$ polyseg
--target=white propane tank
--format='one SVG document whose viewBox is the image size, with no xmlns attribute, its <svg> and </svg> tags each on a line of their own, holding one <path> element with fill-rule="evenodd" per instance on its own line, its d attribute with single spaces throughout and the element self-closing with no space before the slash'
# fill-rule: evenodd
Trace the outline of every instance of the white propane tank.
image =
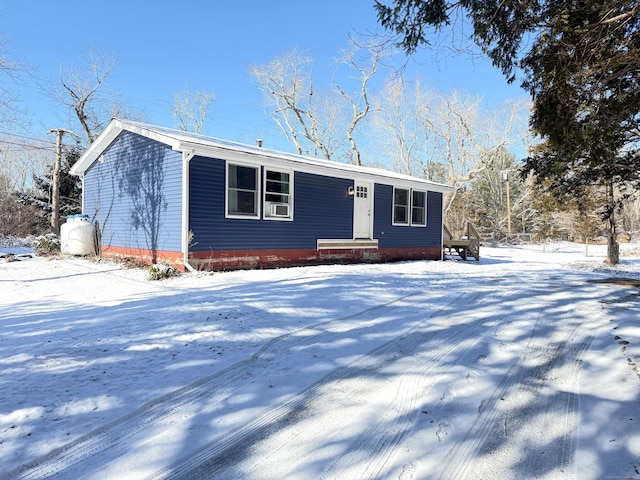
<svg viewBox="0 0 640 480">
<path fill-rule="evenodd" d="M 72 215 L 66 217 L 66 222 L 61 225 L 60 230 L 60 244 L 61 252 L 68 254 L 69 250 L 68 244 L 69 232 L 71 228 L 73 223 L 75 223 L 77 215 Z"/>
<path fill-rule="evenodd" d="M 75 215 L 67 218 L 67 223 L 63 224 L 61 228 L 61 252 L 73 255 L 90 255 L 95 253 L 94 246 L 94 226 L 89 220 L 88 216 L 82 215 Z M 62 229 L 68 225 L 67 229 Z"/>
</svg>

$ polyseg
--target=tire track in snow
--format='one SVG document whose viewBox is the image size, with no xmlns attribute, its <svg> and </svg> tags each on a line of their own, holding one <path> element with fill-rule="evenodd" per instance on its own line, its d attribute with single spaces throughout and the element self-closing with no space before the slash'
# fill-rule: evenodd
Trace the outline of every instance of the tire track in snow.
<svg viewBox="0 0 640 480">
<path fill-rule="evenodd" d="M 324 321 L 272 339 L 250 357 L 176 391 L 148 402 L 131 413 L 37 459 L 7 474 L 6 478 L 17 480 L 41 479 L 63 473 L 70 479 L 85 476 L 94 465 L 102 465 L 126 453 L 135 439 L 143 439 L 160 424 L 165 428 L 184 422 L 186 417 L 196 416 L 200 404 L 205 401 L 210 404 L 221 403 L 230 397 L 252 378 L 267 370 L 277 361 L 290 354 L 293 348 L 321 342 L 330 344 L 346 331 L 341 326 L 347 320 L 355 321 L 353 328 L 366 324 L 372 315 L 382 316 L 385 309 L 391 308 L 398 309 L 397 304 L 406 298 L 417 295 L 420 291 L 414 291 L 385 303 L 376 305 L 345 317 Z M 415 311 L 415 306 L 407 306 L 407 312 Z"/>
<path fill-rule="evenodd" d="M 387 478 L 388 474 L 387 469 L 395 451 L 409 430 L 414 427 L 415 419 L 424 395 L 438 380 L 430 374 L 437 372 L 441 373 L 445 370 L 441 362 L 445 357 L 448 363 L 455 364 L 467 354 L 466 350 L 476 345 L 485 335 L 478 335 L 479 323 L 486 330 L 486 334 L 500 323 L 505 315 L 478 315 L 479 310 L 474 313 L 479 318 L 470 323 L 457 325 L 447 330 L 441 338 L 434 338 L 435 348 L 430 348 L 426 351 L 416 352 L 419 344 L 414 345 L 413 351 L 407 351 L 407 356 L 414 355 L 413 361 L 414 367 L 409 374 L 400 377 L 396 395 L 375 423 L 369 425 L 349 447 L 346 452 L 334 461 L 320 478 L 324 480 L 344 478 L 344 472 L 353 472 L 348 478 L 368 479 Z M 493 300 L 501 295 L 495 294 L 484 298 Z M 466 341 L 464 351 L 460 351 L 459 344 Z M 479 304 L 475 302 L 474 308 L 478 308 Z"/>
<path fill-rule="evenodd" d="M 544 334 L 551 328 L 547 324 L 540 325 L 540 316 L 542 312 L 539 309 L 534 328 L 531 333 L 524 356 L 514 363 L 509 369 L 490 397 L 482 402 L 479 408 L 478 417 L 461 443 L 453 450 L 445 464 L 444 473 L 441 477 L 449 479 L 464 478 L 468 466 L 494 427 L 501 412 L 499 407 L 499 403 L 516 382 L 521 379 L 520 372 L 524 369 L 523 362 L 541 347 L 535 343 L 536 332 Z"/>
<path fill-rule="evenodd" d="M 362 378 L 379 373 L 399 360 L 418 355 L 418 349 L 428 343 L 438 345 L 427 359 L 416 357 L 416 362 L 423 364 L 418 374 L 403 375 L 392 407 L 374 426 L 358 438 L 345 454 L 339 457 L 322 478 L 344 477 L 345 470 L 363 461 L 359 452 L 367 449 L 367 467 L 361 475 L 375 478 L 412 423 L 411 419 L 421 395 L 431 382 L 427 372 L 439 364 L 442 358 L 450 356 L 456 352 L 459 342 L 477 335 L 477 328 L 481 323 L 492 327 L 500 320 L 480 316 L 472 322 L 450 325 L 433 332 L 431 323 L 435 317 L 449 318 L 448 308 L 455 303 L 455 311 L 459 311 L 462 294 L 444 307 L 428 316 L 407 332 L 368 353 L 349 365 L 333 371 L 289 401 L 265 412 L 253 421 L 225 437 L 210 443 L 197 452 L 148 479 L 162 479 L 232 478 L 239 474 L 233 470 L 249 456 L 256 446 L 313 415 L 322 418 L 323 426 L 335 424 L 338 429 L 345 420 L 341 404 L 355 398 L 370 398 L 376 395 L 376 386 Z M 278 478 L 277 469 L 283 466 L 290 468 L 290 464 L 273 455 L 258 458 L 272 463 L 268 466 L 258 465 L 242 474 L 251 478 L 258 478 L 269 471 L 272 478 Z M 291 458 L 298 460 L 304 457 L 305 442 L 298 442 L 299 428 L 292 431 L 284 441 L 273 442 Z M 464 304 L 476 304 L 496 299 L 492 294 L 479 299 L 479 294 L 465 299 Z M 341 383 L 348 383 L 346 399 Z M 390 428 L 389 417 L 394 418 Z"/>
<path fill-rule="evenodd" d="M 524 353 L 508 370 L 491 396 L 481 405 L 476 420 L 470 428 L 463 441 L 451 450 L 440 471 L 439 478 L 456 479 L 511 477 L 515 475 L 541 476 L 553 466 L 554 470 L 567 473 L 571 470 L 576 447 L 573 430 L 577 423 L 579 402 L 578 385 L 582 359 L 590 347 L 600 327 L 590 328 L 590 332 L 584 333 L 586 322 L 570 320 L 576 307 L 569 298 L 562 306 L 565 311 L 561 316 L 560 329 L 556 328 L 557 315 L 544 319 L 540 311 Z M 535 450 L 535 438 L 523 439 L 524 434 L 520 432 L 526 422 L 528 431 L 540 426 L 542 438 L 552 434 L 543 428 L 558 417 L 548 410 L 553 407 L 561 409 L 563 419 L 558 438 L 552 448 L 541 446 L 541 451 L 520 451 L 510 456 L 510 450 L 520 448 Z M 555 374 L 568 383 L 569 387 L 559 392 L 553 391 L 561 400 L 543 394 L 550 388 L 548 374 L 555 370 Z M 487 456 L 501 457 L 488 467 Z M 516 472 L 507 470 L 517 460 Z M 565 288 L 557 293 L 566 294 Z M 482 458 L 476 466 L 475 459 Z M 482 471 L 483 466 L 491 470 Z"/>
<path fill-rule="evenodd" d="M 415 427 L 417 412 L 423 410 L 419 405 L 425 393 L 438 381 L 432 379 L 432 374 L 445 372 L 447 368 L 440 361 L 446 356 L 448 364 L 457 365 L 483 337 L 490 334 L 490 330 L 501 324 L 504 317 L 512 317 L 514 313 L 522 310 L 533 311 L 538 315 L 543 306 L 537 302 L 533 303 L 529 298 L 508 302 L 509 309 L 497 315 L 490 313 L 483 317 L 481 304 L 474 306 L 475 314 L 480 316 L 486 333 L 477 336 L 477 321 L 470 325 L 469 335 L 461 331 L 442 339 L 443 345 L 433 349 L 443 354 L 434 355 L 431 351 L 421 354 L 420 367 L 415 373 L 422 381 L 411 390 L 409 394 L 398 395 L 385 411 L 379 421 L 369 426 L 349 448 L 347 453 L 335 461 L 321 478 L 326 479 L 335 479 L 344 478 L 344 472 L 353 469 L 348 478 L 364 479 L 389 478 L 391 474 L 390 465 L 393 454 L 409 431 Z M 414 464 L 408 464 L 400 467 L 399 478 L 413 477 Z M 443 438 L 447 436 L 450 425 L 441 422 L 441 428 L 435 433 L 442 432 Z M 465 351 L 459 351 L 459 344 L 475 335 L 473 341 L 465 343 Z M 407 390 L 407 377 L 403 376 L 399 391 Z M 501 297 L 505 294 L 495 293 L 493 297 Z M 551 326 L 544 326 L 544 332 L 548 331 Z M 465 325 L 462 330 L 467 330 Z"/>
</svg>

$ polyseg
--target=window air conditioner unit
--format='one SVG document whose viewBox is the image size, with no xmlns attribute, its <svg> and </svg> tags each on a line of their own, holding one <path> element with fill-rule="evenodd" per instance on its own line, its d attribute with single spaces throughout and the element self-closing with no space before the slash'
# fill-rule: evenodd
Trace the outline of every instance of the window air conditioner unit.
<svg viewBox="0 0 640 480">
<path fill-rule="evenodd" d="M 289 205 L 287 204 L 271 204 L 270 207 L 270 212 L 271 216 L 282 217 L 289 217 Z"/>
</svg>

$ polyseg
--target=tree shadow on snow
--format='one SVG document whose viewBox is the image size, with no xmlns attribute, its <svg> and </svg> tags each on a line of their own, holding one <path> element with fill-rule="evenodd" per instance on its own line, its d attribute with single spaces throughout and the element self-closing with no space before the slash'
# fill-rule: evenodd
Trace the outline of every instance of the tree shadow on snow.
<svg viewBox="0 0 640 480">
<path fill-rule="evenodd" d="M 386 270 L 378 278 L 364 267 L 330 275 L 320 267 L 283 270 L 280 278 L 256 276 L 256 280 L 234 284 L 234 274 L 221 277 L 230 280 L 177 291 L 107 306 L 16 303 L 11 313 L 0 316 L 4 341 L 14 345 L 2 349 L 3 367 L 20 374 L 4 382 L 13 393 L 0 398 L 5 419 L 31 409 L 37 421 L 30 428 L 28 414 L 15 422 L 24 437 L 11 439 L 14 450 L 7 453 L 8 464 L 16 464 L 18 452 L 31 443 L 59 448 L 23 470 L 38 468 L 92 443 L 92 455 L 72 457 L 62 468 L 66 475 L 82 472 L 101 454 L 103 460 L 139 455 L 147 460 L 146 471 L 160 470 L 170 478 L 256 474 L 255 468 L 283 468 L 284 476 L 371 471 L 383 476 L 406 466 L 392 463 L 401 446 L 429 445 L 434 450 L 414 453 L 417 459 L 437 455 L 438 473 L 447 478 L 451 472 L 481 473 L 485 460 L 517 452 L 517 461 L 506 470 L 540 476 L 570 467 L 576 447 L 573 422 L 580 422 L 576 394 L 559 390 L 548 377 L 555 371 L 579 372 L 578 363 L 591 344 L 577 333 L 582 321 L 571 316 L 571 303 L 591 301 L 592 291 L 576 291 L 572 297 L 556 294 L 581 281 L 579 275 L 540 283 L 540 276 L 498 279 L 498 284 L 476 285 L 458 274 L 419 272 L 411 276 Z M 568 427 L 531 441 L 526 428 L 555 420 L 562 410 Z M 143 445 L 144 440 L 161 431 L 171 432 L 160 457 Z M 462 387 L 478 379 L 490 387 L 480 391 Z M 330 426 L 314 438 L 318 420 Z M 594 462 L 605 466 L 605 445 Z M 69 441 L 67 430 L 83 432 Z M 621 412 L 632 407 L 629 401 L 619 407 Z M 375 415 L 359 417 L 369 409 Z"/>
</svg>

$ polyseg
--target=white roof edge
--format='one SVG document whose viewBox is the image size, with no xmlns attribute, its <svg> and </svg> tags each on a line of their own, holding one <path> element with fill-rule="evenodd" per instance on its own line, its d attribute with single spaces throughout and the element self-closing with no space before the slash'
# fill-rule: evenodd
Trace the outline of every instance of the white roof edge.
<svg viewBox="0 0 640 480">
<path fill-rule="evenodd" d="M 238 154 L 253 155 L 310 166 L 342 171 L 355 175 L 390 178 L 400 181 L 417 183 L 429 186 L 429 190 L 445 193 L 453 192 L 454 187 L 411 176 L 373 167 L 359 166 L 298 155 L 265 148 L 228 141 L 193 133 L 131 121 L 125 121 L 114 119 L 92 144 L 71 169 L 70 174 L 81 175 L 94 163 L 113 140 L 124 130 L 130 131 L 165 144 L 178 151 L 191 152 L 205 156 L 209 153 L 229 151 Z"/>
<path fill-rule="evenodd" d="M 118 120 L 112 120 L 108 126 L 88 148 L 70 169 L 70 173 L 73 175 L 82 175 L 90 165 L 96 160 L 99 155 L 98 151 L 102 151 L 118 135 L 121 129 L 115 132 L 115 125 Z"/>
<path fill-rule="evenodd" d="M 171 146 L 176 149 L 179 145 L 179 141 L 170 136 L 161 134 L 151 125 L 135 122 L 124 121 L 116 119 L 112 119 L 108 126 L 104 130 L 89 147 L 69 171 L 74 175 L 82 175 L 98 158 L 108 146 L 122 131 L 127 130 L 145 137 L 154 139 Z"/>
<path fill-rule="evenodd" d="M 398 181 L 422 184 L 431 191 L 446 193 L 452 193 L 455 187 L 375 167 L 359 166 L 289 153 L 255 146 L 234 143 L 225 141 L 224 144 L 209 145 L 197 144 L 190 142 L 181 143 L 179 150 L 193 152 L 197 155 L 206 156 L 226 151 L 239 155 L 252 155 L 306 166 L 312 169 L 324 169 L 349 173 L 351 177 L 355 176 L 377 178 L 382 177 Z"/>
</svg>

